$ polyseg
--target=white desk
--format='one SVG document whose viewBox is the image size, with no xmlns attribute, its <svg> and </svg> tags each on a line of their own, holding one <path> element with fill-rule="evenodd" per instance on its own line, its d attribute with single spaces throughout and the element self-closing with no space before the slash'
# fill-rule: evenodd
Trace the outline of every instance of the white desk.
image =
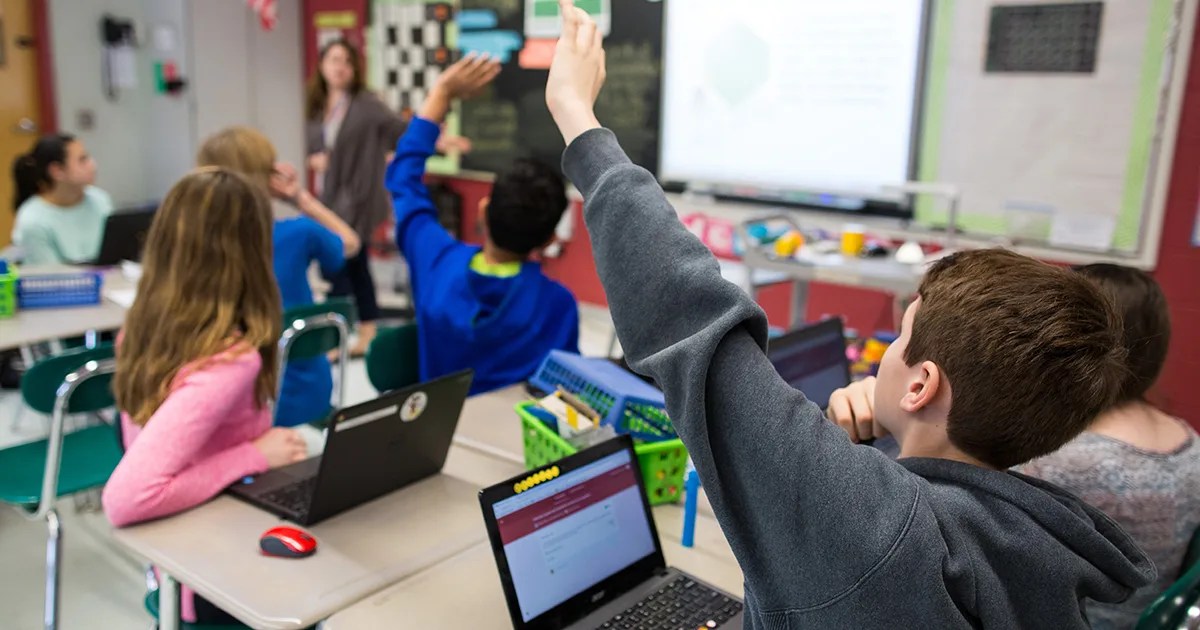
<svg viewBox="0 0 1200 630">
<path fill-rule="evenodd" d="M 83 335 L 90 331 L 118 330 L 124 323 L 127 309 L 103 297 L 99 305 L 50 309 L 19 310 L 14 317 L 0 320 L 0 350 L 8 350 L 25 347 L 40 343 Z M 62 273 L 78 273 L 82 269 L 58 265 L 52 266 L 36 266 L 19 268 L 21 277 L 29 277 Z M 126 279 L 118 269 L 105 270 L 102 290 L 134 288 L 136 284 Z"/>
<path fill-rule="evenodd" d="M 510 630 L 512 626 L 491 548 L 486 542 L 424 572 L 397 584 L 330 617 L 322 626 L 323 630 L 376 630 L 381 628 L 435 630 Z M 658 513 L 664 508 L 656 508 L 656 520 L 660 522 L 660 537 L 667 563 L 737 596 L 743 595 L 743 576 L 737 565 L 724 562 L 693 548 L 688 550 L 663 535 Z"/>
<path fill-rule="evenodd" d="M 165 600 L 173 595 L 172 577 L 251 627 L 262 630 L 303 629 L 365 597 L 484 541 L 486 536 L 477 499 L 477 485 L 443 474 L 417 483 L 307 529 L 319 540 L 316 555 L 302 560 L 267 558 L 258 553 L 258 540 L 263 532 L 280 524 L 279 518 L 225 495 L 198 508 L 167 519 L 115 531 L 115 540 L 162 570 L 160 592 Z M 161 629 L 173 628 L 172 604 L 164 601 Z"/>
</svg>

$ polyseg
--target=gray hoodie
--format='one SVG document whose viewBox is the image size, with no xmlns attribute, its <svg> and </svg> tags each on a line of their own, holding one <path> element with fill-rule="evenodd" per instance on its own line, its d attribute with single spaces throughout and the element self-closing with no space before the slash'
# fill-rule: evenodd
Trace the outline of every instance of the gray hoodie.
<svg viewBox="0 0 1200 630">
<path fill-rule="evenodd" d="M 1081 599 L 1120 602 L 1155 576 L 1153 565 L 1111 519 L 1056 486 L 1018 475 L 941 459 L 890 460 L 871 447 L 852 445 L 844 431 L 825 420 L 822 410 L 779 378 L 766 356 L 767 322 L 763 312 L 743 291 L 722 279 L 715 258 L 681 224 L 652 174 L 630 163 L 611 132 L 601 129 L 587 132 L 570 144 L 563 157 L 563 169 L 585 198 L 585 215 L 599 272 L 623 347 L 633 369 L 654 378 L 663 388 L 671 418 L 693 459 L 712 506 L 746 578 L 747 629 L 813 629 L 1088 628 Z"/>
</svg>

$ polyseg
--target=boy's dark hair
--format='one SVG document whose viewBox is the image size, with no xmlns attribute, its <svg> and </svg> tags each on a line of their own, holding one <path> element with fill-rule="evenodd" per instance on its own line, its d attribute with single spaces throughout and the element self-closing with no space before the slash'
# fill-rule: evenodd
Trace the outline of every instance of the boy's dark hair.
<svg viewBox="0 0 1200 630">
<path fill-rule="evenodd" d="M 949 441 L 963 452 L 992 467 L 1006 469 L 1054 451 L 1081 433 L 1100 412 L 1110 407 L 1126 377 L 1125 353 L 1121 343 L 1120 317 L 1110 299 L 1096 285 L 1079 274 L 998 248 L 961 252 L 936 261 L 926 273 L 919 289 L 921 304 L 914 317 L 904 358 L 909 366 L 928 359 L 939 366 L 953 393 L 947 424 Z"/>
<path fill-rule="evenodd" d="M 1157 282 L 1144 271 L 1114 264 L 1098 263 L 1075 268 L 1078 272 L 1098 285 L 1112 300 L 1122 317 L 1123 327 L 1123 344 L 1127 352 L 1128 375 L 1120 390 L 1116 400 L 1117 404 L 1143 400 L 1160 375 L 1167 356 L 1171 333 L 1170 317 L 1166 298 Z"/>
<path fill-rule="evenodd" d="M 518 159 L 506 173 L 498 175 L 494 183 L 486 214 L 487 229 L 491 240 L 498 248 L 524 257 L 548 243 L 554 235 L 555 229 L 567 205 L 565 182 L 549 165 L 533 159 Z"/>
</svg>

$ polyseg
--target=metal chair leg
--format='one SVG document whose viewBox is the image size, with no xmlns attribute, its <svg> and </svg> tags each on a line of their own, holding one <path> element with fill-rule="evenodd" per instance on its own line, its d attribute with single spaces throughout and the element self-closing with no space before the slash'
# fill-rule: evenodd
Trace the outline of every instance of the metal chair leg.
<svg viewBox="0 0 1200 630">
<path fill-rule="evenodd" d="M 46 555 L 46 584 L 44 618 L 44 624 L 45 630 L 56 630 L 60 609 L 60 599 L 59 595 L 61 586 L 60 563 L 63 548 L 62 531 L 61 523 L 55 509 L 50 509 L 45 516 L 48 528 L 48 537 Z"/>
</svg>

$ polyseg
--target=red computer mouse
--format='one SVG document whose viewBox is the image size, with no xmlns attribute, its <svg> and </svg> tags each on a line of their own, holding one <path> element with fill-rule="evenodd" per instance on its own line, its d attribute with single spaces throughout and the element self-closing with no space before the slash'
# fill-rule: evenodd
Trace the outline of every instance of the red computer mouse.
<svg viewBox="0 0 1200 630">
<path fill-rule="evenodd" d="M 309 534 L 297 528 L 283 526 L 272 529 L 264 533 L 260 539 L 260 548 L 263 555 L 274 557 L 291 558 L 302 558 L 310 556 L 316 551 L 317 543 L 316 539 Z"/>
</svg>

